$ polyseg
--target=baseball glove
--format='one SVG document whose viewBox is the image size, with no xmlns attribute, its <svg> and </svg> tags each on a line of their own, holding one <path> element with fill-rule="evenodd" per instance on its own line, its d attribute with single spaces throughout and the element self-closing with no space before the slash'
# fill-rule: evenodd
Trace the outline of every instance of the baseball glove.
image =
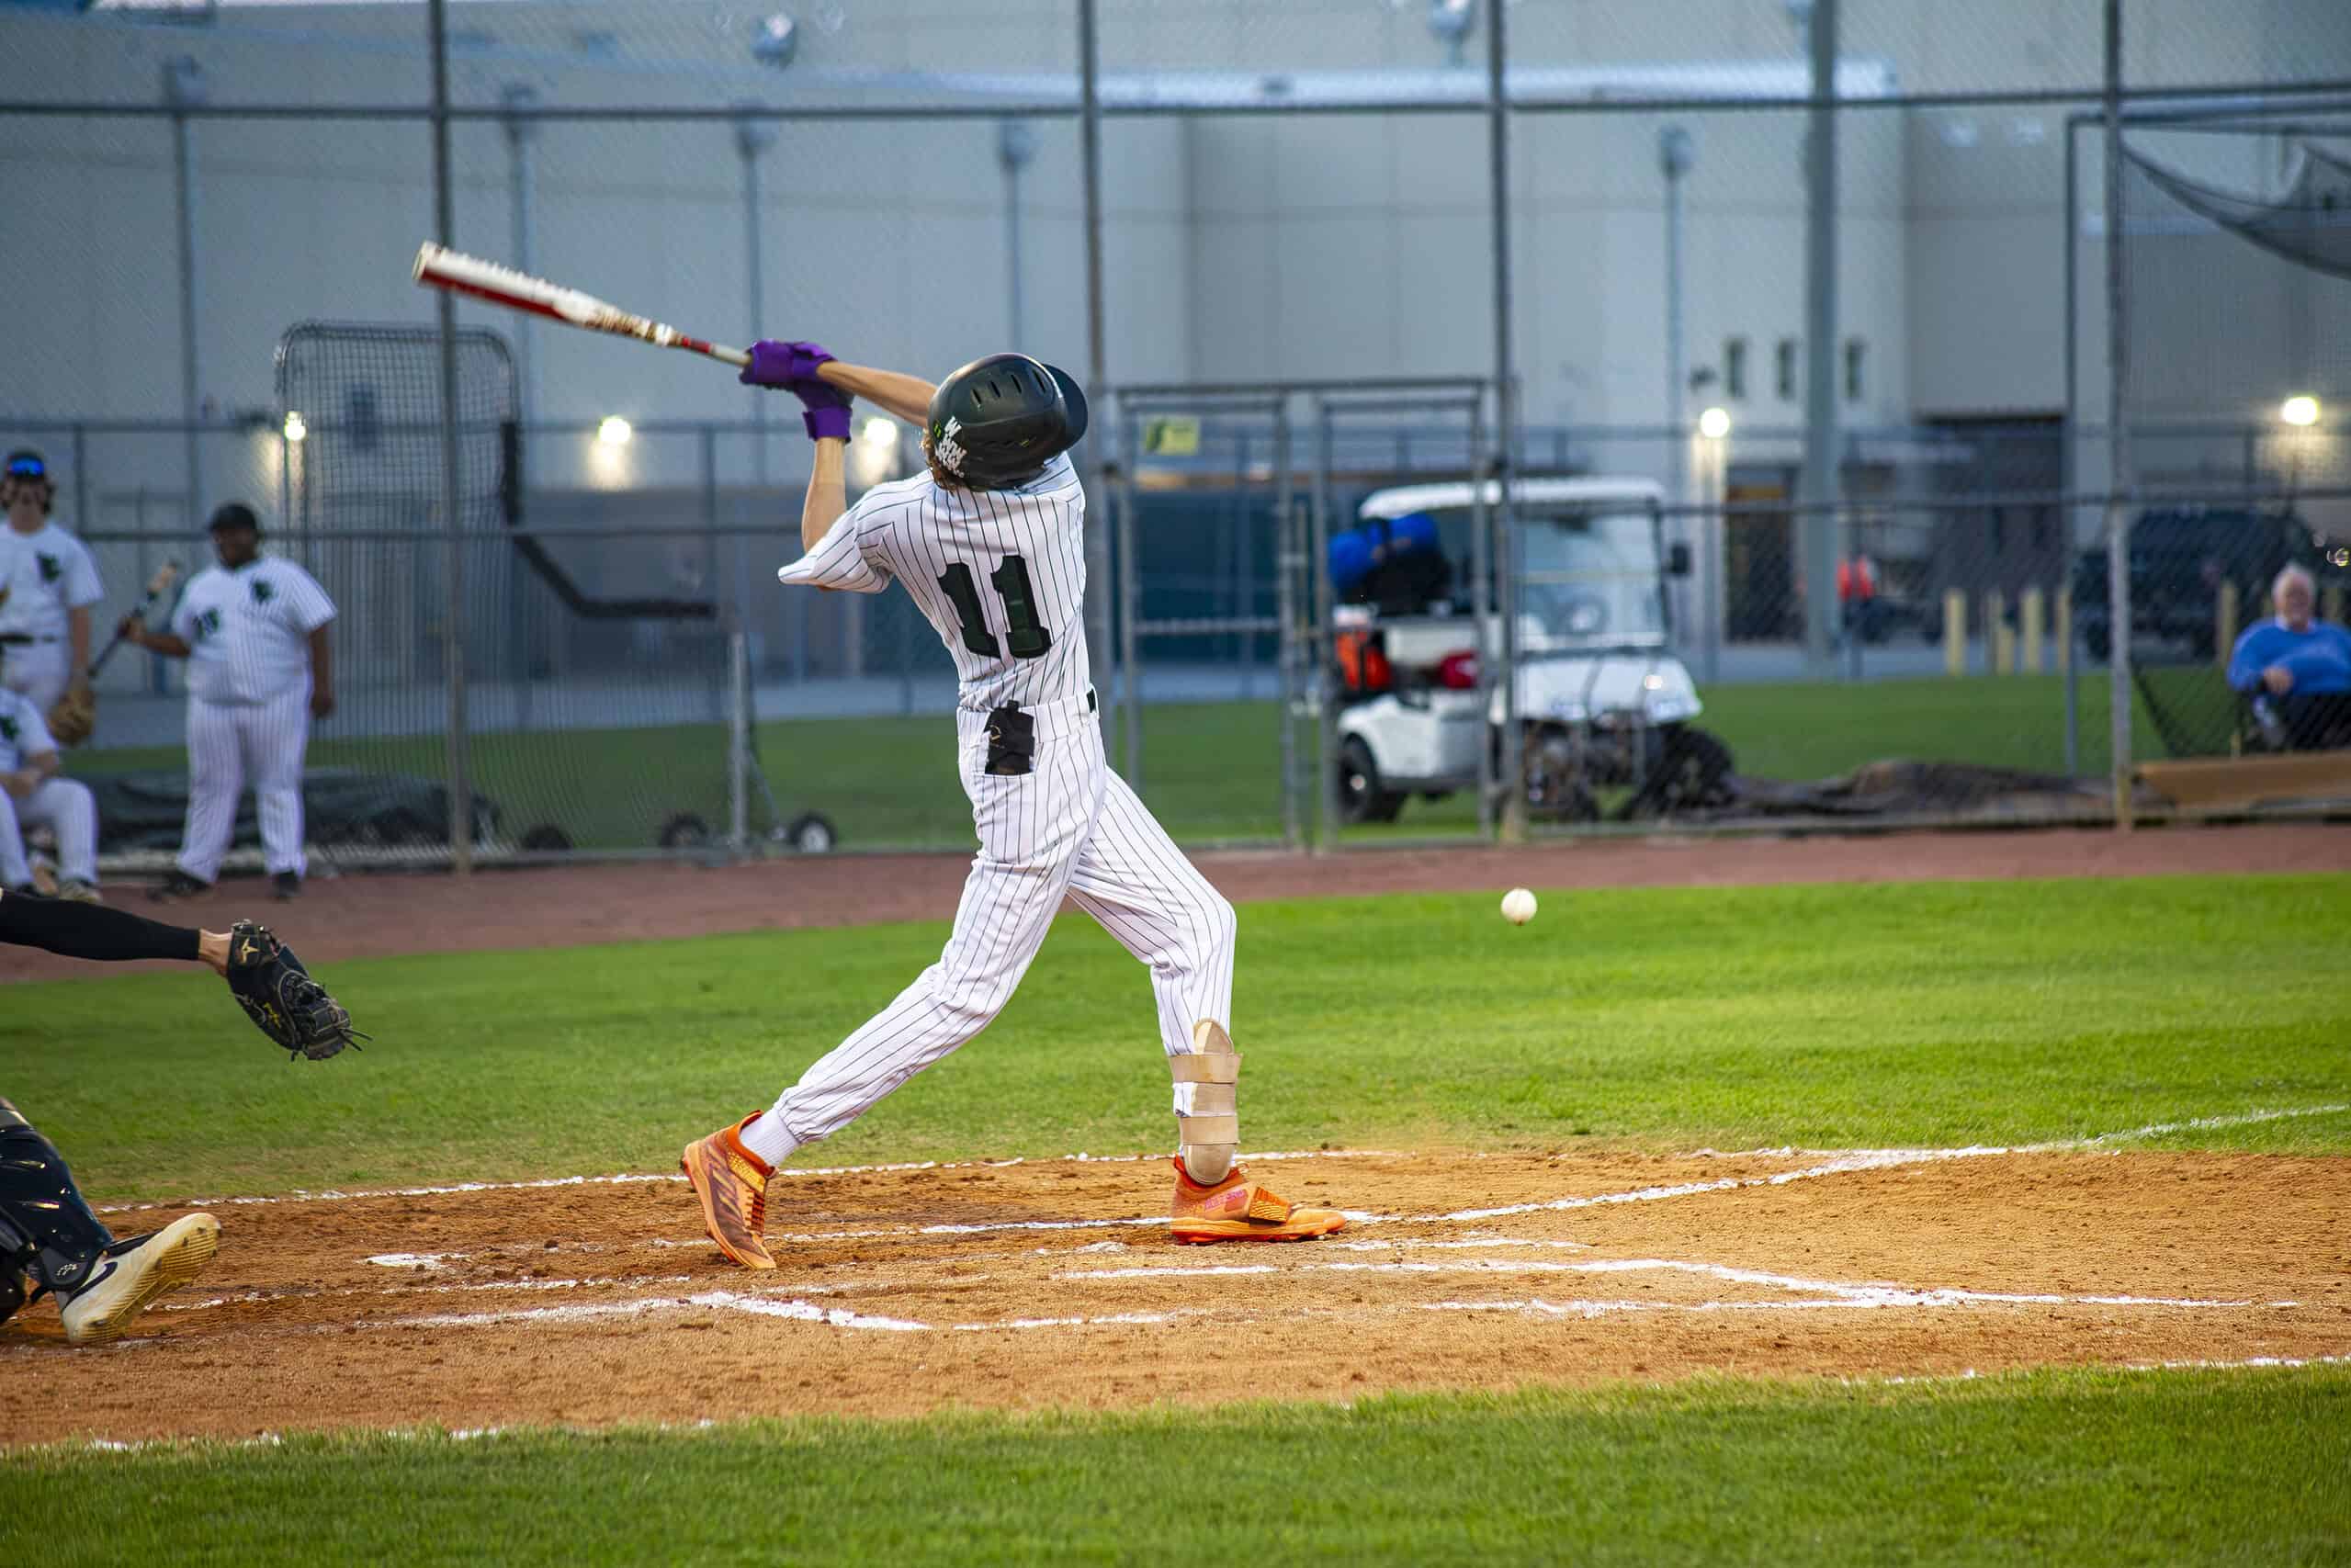
<svg viewBox="0 0 2351 1568">
<path fill-rule="evenodd" d="M 239 921 L 231 930 L 227 980 L 233 996 L 262 1032 L 294 1057 L 324 1060 L 366 1036 L 354 1031 L 348 1011 L 313 979 L 298 958 L 266 928 L 251 921 Z"/>
<path fill-rule="evenodd" d="M 96 710 L 94 694 L 87 685 L 76 684 L 66 691 L 51 706 L 45 716 L 46 726 L 51 737 L 61 747 L 77 746 L 89 738 L 95 729 Z"/>
</svg>

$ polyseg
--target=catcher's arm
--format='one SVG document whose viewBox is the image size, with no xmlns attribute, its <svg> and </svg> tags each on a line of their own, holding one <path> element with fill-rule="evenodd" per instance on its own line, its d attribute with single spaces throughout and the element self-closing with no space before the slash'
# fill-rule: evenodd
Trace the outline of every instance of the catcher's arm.
<svg viewBox="0 0 2351 1568">
<path fill-rule="evenodd" d="M 925 426 L 935 385 L 917 377 L 830 359 L 817 367 L 817 378 L 854 397 L 861 398 L 919 427 Z"/>
</svg>

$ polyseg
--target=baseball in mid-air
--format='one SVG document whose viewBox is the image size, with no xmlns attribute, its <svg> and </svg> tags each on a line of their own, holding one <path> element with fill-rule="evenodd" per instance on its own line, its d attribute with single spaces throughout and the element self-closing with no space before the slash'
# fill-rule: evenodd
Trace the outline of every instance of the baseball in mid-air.
<svg viewBox="0 0 2351 1568">
<path fill-rule="evenodd" d="M 1515 925 L 1524 925 L 1535 916 L 1538 907 L 1535 895 L 1526 887 L 1510 889 L 1501 899 L 1500 909 L 1504 918 Z"/>
</svg>

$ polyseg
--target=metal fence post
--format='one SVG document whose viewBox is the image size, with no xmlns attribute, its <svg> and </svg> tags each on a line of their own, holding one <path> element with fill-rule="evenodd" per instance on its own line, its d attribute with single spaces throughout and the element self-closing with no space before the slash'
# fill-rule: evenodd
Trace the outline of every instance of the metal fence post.
<svg viewBox="0 0 2351 1568">
<path fill-rule="evenodd" d="M 1114 396 L 1107 384 L 1101 139 L 1100 65 L 1097 35 L 1097 0 L 1077 0 L 1080 110 L 1080 143 L 1089 377 L 1087 389 L 1094 403 L 1094 434 L 1088 443 L 1091 494 L 1104 495 L 1117 455 L 1104 457 L 1117 423 Z M 1090 529 L 1086 553 L 1089 583 L 1094 588 L 1087 615 L 1089 645 L 1101 664 L 1107 665 L 1113 655 L 1111 536 L 1105 529 Z M 1101 716 L 1105 737 L 1114 732 L 1116 687 L 1104 669 L 1097 669 L 1097 682 L 1105 710 Z"/>
<path fill-rule="evenodd" d="M 1483 396 L 1478 396 L 1471 403 L 1469 468 L 1473 501 L 1471 539 L 1472 610 L 1477 672 L 1477 711 L 1480 737 L 1478 750 L 1478 830 L 1481 840 L 1491 841 L 1496 832 L 1496 765 L 1492 713 L 1495 686 L 1494 653 L 1491 621 L 1493 607 L 1491 509 L 1486 499 L 1486 476 L 1491 469 L 1486 457 Z"/>
<path fill-rule="evenodd" d="M 1123 683 L 1123 710 L 1119 716 L 1124 733 L 1123 775 L 1138 796 L 1144 793 L 1139 657 L 1140 581 L 1134 463 L 1121 465 L 1115 488 L 1115 563 L 1119 608 L 1117 675 Z M 1122 451 L 1136 451 L 1135 420 L 1130 416 L 1124 422 Z"/>
<path fill-rule="evenodd" d="M 1317 459 L 1310 509 L 1310 535 L 1305 565 L 1311 585 L 1312 627 L 1302 669 L 1306 688 L 1313 695 L 1317 735 L 1315 758 L 1316 848 L 1326 852 L 1337 847 L 1339 808 L 1336 693 L 1330 689 L 1329 670 L 1333 647 L 1332 586 L 1327 568 L 1329 527 L 1329 488 L 1333 439 L 1331 411 L 1327 401 L 1318 396 L 1315 402 L 1317 420 Z"/>
<path fill-rule="evenodd" d="M 746 852 L 749 844 L 748 790 L 751 699 L 747 635 L 738 624 L 729 633 L 727 642 L 730 686 L 729 783 L 729 841 L 738 855 Z"/>
<path fill-rule="evenodd" d="M 2070 499 L 2080 491 L 2080 406 L 2078 386 L 2078 174 L 2077 121 L 2070 113 L 2065 119 L 2063 186 L 2064 234 L 2063 246 L 2064 324 L 2063 428 L 2059 484 L 2070 502 L 2063 510 L 2065 535 L 2065 574 L 2061 590 L 2064 725 L 2064 764 L 2067 777 L 2079 776 L 2079 660 L 2074 646 L 2070 604 L 2080 549 L 2080 518 Z"/>
<path fill-rule="evenodd" d="M 1293 491 L 1288 400 L 1284 399 L 1275 409 L 1274 458 L 1278 479 L 1275 523 L 1276 611 L 1280 625 L 1276 651 L 1282 806 L 1284 846 L 1294 851 L 1303 845 L 1297 784 L 1296 705 L 1299 687 L 1297 574 L 1304 562 L 1298 538 L 1301 525 Z"/>
<path fill-rule="evenodd" d="M 460 512 L 459 446 L 461 436 L 454 296 L 446 289 L 435 291 L 440 349 L 441 432 L 441 506 L 447 554 L 442 639 L 447 697 L 446 729 L 449 843 L 453 874 L 465 877 L 472 871 L 473 843 L 465 662 L 464 536 Z M 454 247 L 454 190 L 451 152 L 445 0 L 428 0 L 432 81 L 431 111 L 436 239 L 442 245 Z"/>
<path fill-rule="evenodd" d="M 1496 389 L 1498 423 L 1494 527 L 1507 544 L 1511 525 L 1510 481 L 1519 444 L 1514 355 L 1509 212 L 1505 20 L 1506 6 L 1486 6 L 1488 37 L 1487 80 Z M 1499 832 L 1505 842 L 1523 840 L 1526 827 L 1515 682 L 1516 647 L 1514 556 L 1507 548 L 1501 553 L 1502 590 L 1501 679 L 1504 682 L 1502 775 L 1509 782 Z"/>
<path fill-rule="evenodd" d="M 2108 292 L 2109 476 L 2105 533 L 2108 550 L 2110 763 L 2115 826 L 2123 832 L 2132 829 L 2131 592 L 2129 568 L 2131 458 L 2128 437 L 2127 394 L 2128 348 L 2125 287 L 2122 183 L 2120 0 L 2104 0 L 2105 52 L 2104 138 L 2106 155 L 2106 278 Z"/>
</svg>

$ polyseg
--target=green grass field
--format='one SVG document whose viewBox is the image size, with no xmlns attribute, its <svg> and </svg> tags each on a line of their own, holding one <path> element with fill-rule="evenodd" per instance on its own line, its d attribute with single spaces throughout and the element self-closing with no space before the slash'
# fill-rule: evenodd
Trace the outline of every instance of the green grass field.
<svg viewBox="0 0 2351 1568">
<path fill-rule="evenodd" d="M 1259 1146 L 1564 1147 L 1582 1139 L 1657 1148 L 1999 1143 L 2072 1137 L 2199 1115 L 2351 1100 L 2351 1008 L 2338 958 L 2351 940 L 2351 879 L 2315 876 L 1550 893 L 1531 926 L 1507 928 L 1485 895 L 1303 900 L 1245 908 L 1234 1026 L 1250 1061 L 1249 1135 Z M 924 922 L 532 953 L 390 959 L 334 965 L 333 985 L 380 1042 L 359 1058 L 288 1072 L 264 1059 L 209 975 L 157 975 L 16 987 L 0 1033 L 9 1094 L 69 1147 L 96 1190 L 141 1198 L 395 1181 L 660 1169 L 718 1118 L 761 1105 L 934 957 L 946 926 Z M 808 1159 L 816 1162 L 1146 1150 L 1167 1134 L 1147 976 L 1090 920 L 1066 916 L 1012 1003 L 980 1042 L 937 1066 Z M 2208 1145 L 2351 1153 L 2351 1116 L 2271 1123 L 2204 1134 Z"/>
<path fill-rule="evenodd" d="M 61 1561 L 746 1562 L 1320 1561 L 2343 1562 L 2351 1551 L 2351 1368 L 2064 1373 L 1893 1385 L 1727 1382 L 1092 1415 L 757 1423 L 695 1431 L 294 1437 L 283 1446 L 24 1450 L 0 1460 L 0 1538 Z M 1292 901 L 1245 908 L 1236 1027 L 1250 1065 L 1251 1146 L 1672 1149 L 2037 1142 L 2237 1113 L 2351 1104 L 2351 1005 L 2339 958 L 2351 936 L 2351 877 L 2311 876 L 1551 893 L 1533 925 L 1506 929 L 1485 895 Z M 924 924 L 334 964 L 327 977 L 379 1039 L 363 1056 L 289 1069 L 251 1037 L 209 976 L 152 975 L 16 987 L 0 1032 L 6 1092 L 59 1141 L 100 1199 L 666 1168 L 681 1141 L 763 1101 L 929 960 L 945 928 Z M 799 1163 L 1153 1149 L 1168 1135 L 1145 976 L 1099 931 L 1066 920 L 995 1027 Z M 2170 1133 L 2159 1145 L 2351 1156 L 2351 1111 Z"/>
<path fill-rule="evenodd" d="M 2054 773 L 2064 771 L 2063 682 L 2054 675 L 1916 680 L 1864 683 L 1724 685 L 1708 691 L 1702 724 L 1730 743 L 1741 772 L 1758 777 L 1803 780 L 1826 777 L 1879 759 L 1956 761 Z M 504 807 L 503 828 L 515 836 L 537 823 L 560 824 L 580 847 L 650 849 L 668 817 L 690 809 L 721 831 L 726 821 L 726 736 L 718 725 L 656 728 L 584 729 L 477 738 L 473 766 L 478 789 Z M 970 845 L 968 807 L 959 790 L 945 719 L 932 716 L 769 722 L 757 731 L 762 761 L 786 818 L 813 807 L 832 818 L 850 848 Z M 1190 843 L 1281 838 L 1279 712 L 1272 702 L 1154 705 L 1146 712 L 1144 794 L 1177 839 Z M 328 733 L 311 746 L 310 763 L 443 777 L 444 745 L 437 736 L 397 740 L 340 740 Z M 1473 832 L 1475 799 L 1465 793 L 1441 802 L 1411 802 L 1398 824 L 1350 829 L 1350 840 Z M 2107 692 L 2102 671 L 2080 682 L 2080 771 L 2102 774 L 2108 753 Z M 177 749 L 127 749 L 82 754 L 75 769 L 87 773 L 184 768 Z M 2136 732 L 2152 744 L 2155 728 L 2140 702 Z M 1301 770 L 1312 753 L 1311 727 L 1299 726 Z"/>
<path fill-rule="evenodd" d="M 2063 1372 L 1893 1387 L 1734 1382 L 1481 1396 L 1378 1396 L 1342 1408 L 1270 1405 L 1118 1416 L 955 1416 L 912 1423 L 769 1421 L 697 1431 L 520 1432 L 459 1441 L 444 1433 L 297 1438 L 266 1451 L 198 1443 L 119 1455 L 46 1449 L 0 1465 L 0 1518 L 47 1563 L 350 1562 L 998 1563 L 1194 1561 L 1237 1563 L 1863 1562 L 2329 1563 L 2351 1552 L 2351 1368 L 2291 1372 Z"/>
</svg>

